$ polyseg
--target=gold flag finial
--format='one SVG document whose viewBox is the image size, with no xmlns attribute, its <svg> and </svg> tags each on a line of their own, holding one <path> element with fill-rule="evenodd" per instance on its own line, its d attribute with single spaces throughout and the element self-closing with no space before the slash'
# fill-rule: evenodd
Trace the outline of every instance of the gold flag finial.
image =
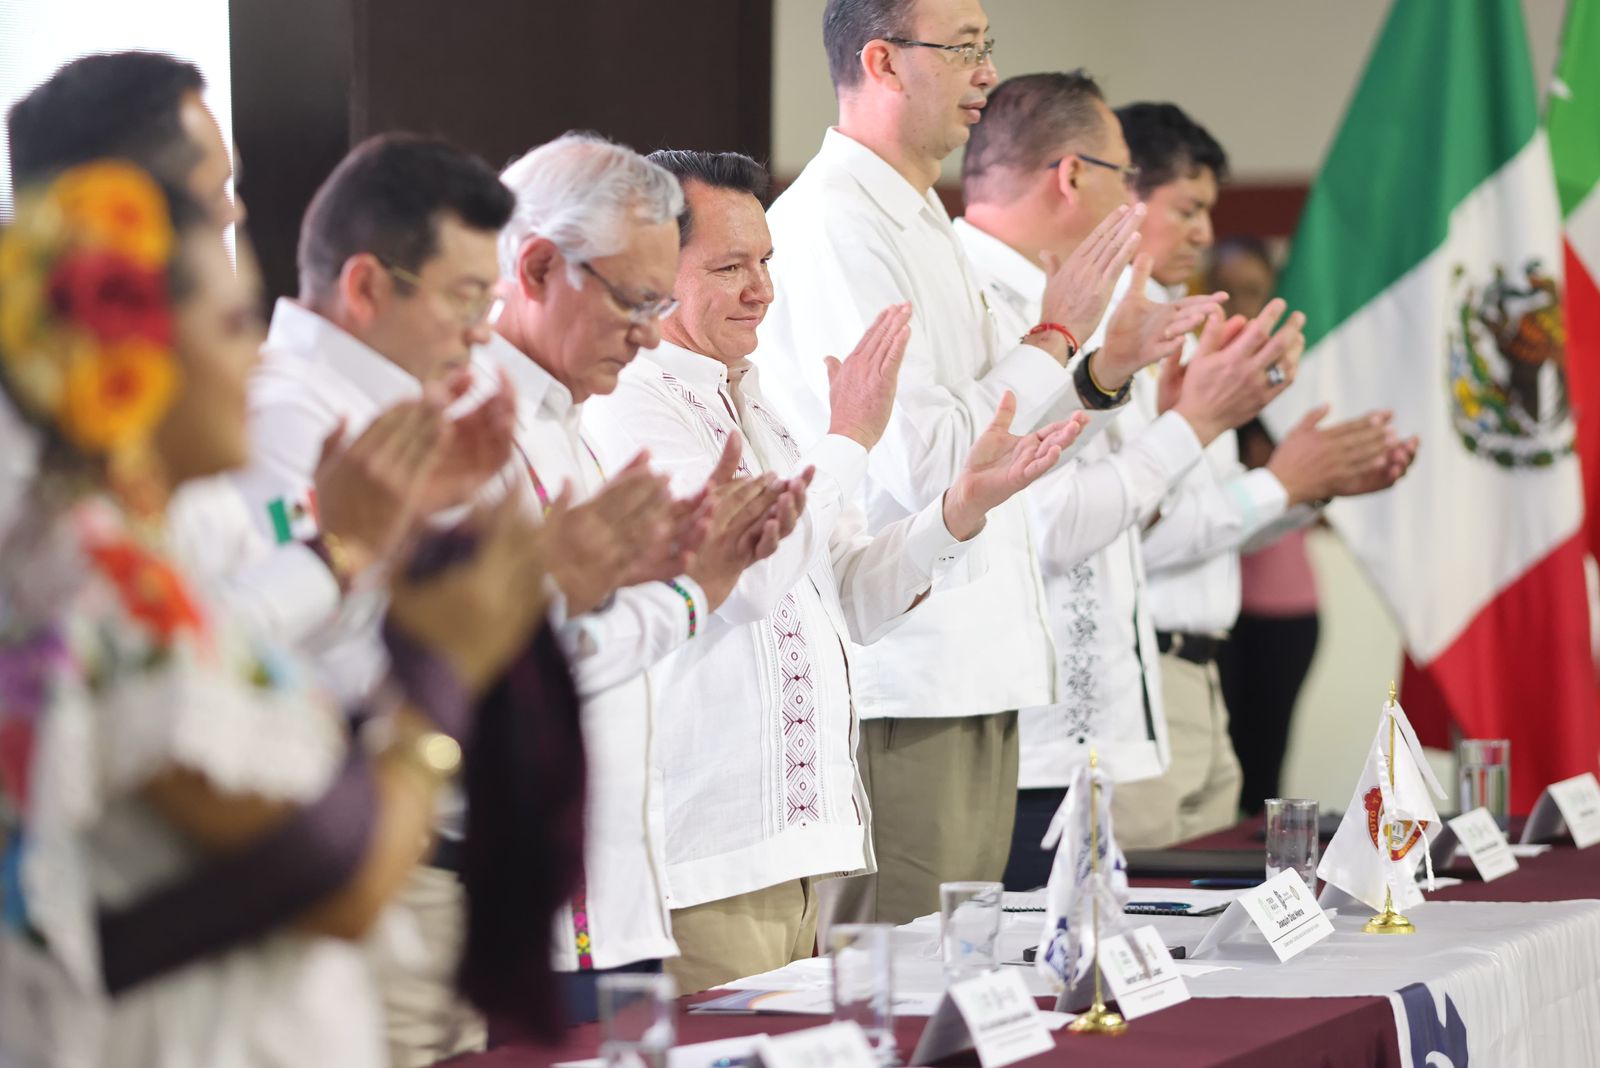
<svg viewBox="0 0 1600 1068">
<path fill-rule="evenodd" d="M 1397 686 L 1395 681 L 1391 680 L 1388 687 L 1388 707 L 1395 707 L 1397 702 Z"/>
<path fill-rule="evenodd" d="M 1097 750 L 1091 747 L 1089 754 L 1089 765 L 1091 769 L 1098 768 L 1098 759 Z"/>
</svg>

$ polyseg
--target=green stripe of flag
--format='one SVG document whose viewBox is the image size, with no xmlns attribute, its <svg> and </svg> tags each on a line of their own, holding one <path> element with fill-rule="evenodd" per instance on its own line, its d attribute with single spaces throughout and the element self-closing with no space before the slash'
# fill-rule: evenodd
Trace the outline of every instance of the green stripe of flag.
<svg viewBox="0 0 1600 1068">
<path fill-rule="evenodd" d="M 1324 166 L 1309 196 L 1280 286 L 1280 294 L 1308 316 L 1306 333 L 1308 348 L 1438 248 L 1446 236 L 1450 210 L 1525 145 L 1537 129 L 1537 110 L 1527 43 L 1519 0 L 1396 0 Z"/>
<path fill-rule="evenodd" d="M 1547 128 L 1563 218 L 1571 214 L 1574 208 L 1600 184 L 1600 5 L 1586 0 L 1571 0 L 1563 33 L 1560 57 L 1548 101 Z"/>
</svg>

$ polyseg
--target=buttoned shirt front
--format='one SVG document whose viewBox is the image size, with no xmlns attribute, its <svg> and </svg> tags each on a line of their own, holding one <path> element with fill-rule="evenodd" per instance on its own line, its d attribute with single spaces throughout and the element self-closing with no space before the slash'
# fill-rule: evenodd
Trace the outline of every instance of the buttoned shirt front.
<svg viewBox="0 0 1600 1068">
<path fill-rule="evenodd" d="M 620 589 L 606 609 L 568 620 L 561 632 L 582 700 L 581 720 L 588 770 L 585 845 L 585 884 L 582 899 L 566 906 L 556 920 L 555 961 L 557 969 L 604 968 L 675 955 L 666 902 L 665 863 L 665 808 L 661 771 L 652 754 L 659 743 L 656 707 L 661 692 L 647 669 L 689 640 L 689 615 L 685 598 L 662 582 Z M 535 502 L 553 498 L 570 483 L 576 504 L 592 498 L 605 481 L 601 460 L 581 430 L 582 406 L 575 403 L 569 390 L 532 359 L 498 335 L 482 351 L 482 357 L 508 374 L 517 394 L 515 475 L 535 515 L 542 514 Z M 705 613 L 705 595 L 692 580 L 681 576 L 677 582 Z"/>
<path fill-rule="evenodd" d="M 944 527 L 941 501 L 869 538 L 853 497 L 866 471 L 867 451 L 849 438 L 827 435 L 804 455 L 762 394 L 756 365 L 748 360 L 731 369 L 717 360 L 665 343 L 628 366 L 615 393 L 586 403 L 585 423 L 605 454 L 621 459 L 647 447 L 654 467 L 670 473 L 677 493 L 694 492 L 711 473 L 731 432 L 743 436 L 745 469 L 788 476 L 810 465 L 817 468 L 800 522 L 774 555 L 745 572 L 729 601 L 732 610 L 711 615 L 704 640 L 688 644 L 651 670 L 657 697 L 658 761 L 665 774 L 669 900 L 673 907 L 689 907 L 801 878 L 872 867 L 867 802 L 855 765 L 856 728 L 846 651 L 895 627 L 934 580 L 963 572 L 964 549 Z"/>
<path fill-rule="evenodd" d="M 911 335 L 887 432 L 870 459 L 862 498 L 872 531 L 922 510 L 954 481 L 1007 388 L 1015 393 L 1020 407 L 1012 428 L 1019 432 L 1082 407 L 1067 370 L 1039 347 L 1004 342 L 943 206 L 931 192 L 919 192 L 876 153 L 836 130 L 829 130 L 818 154 L 768 212 L 776 253 L 772 266 L 776 298 L 761 332 L 768 392 L 804 445 L 821 439 L 828 426 L 829 394 L 823 356 L 847 356 L 872 318 L 891 303 L 913 303 Z M 991 511 L 981 539 L 988 566 L 983 576 L 940 597 L 851 662 L 857 706 L 863 716 L 941 717 L 994 713 L 1049 701 L 1054 658 L 1026 505 L 1015 498 Z"/>
<path fill-rule="evenodd" d="M 1127 434 L 1121 409 L 1116 409 L 1103 430 L 1078 455 L 1025 491 L 1037 537 L 1057 656 L 1055 700 L 1020 711 L 1020 788 L 1063 787 L 1093 747 L 1115 780 L 1129 781 L 1161 775 L 1169 762 L 1154 631 L 1146 599 L 1139 526 L 1201 455 L 1200 443 L 1183 417 L 1171 411 L 1136 434 Z M 1044 270 L 1005 243 L 961 219 L 955 225 L 1004 328 L 1022 329 L 1039 317 L 1045 284 Z M 1097 350 L 1103 334 L 1103 324 L 1085 344 L 1085 353 Z M 1152 383 L 1135 380 L 1135 391 Z"/>
</svg>

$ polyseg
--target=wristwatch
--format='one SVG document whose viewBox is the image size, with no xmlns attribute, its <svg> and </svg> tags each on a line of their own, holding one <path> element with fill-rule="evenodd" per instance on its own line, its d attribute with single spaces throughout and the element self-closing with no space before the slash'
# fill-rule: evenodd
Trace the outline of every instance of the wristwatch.
<svg viewBox="0 0 1600 1068">
<path fill-rule="evenodd" d="M 1087 354 L 1078 364 L 1074 371 L 1074 382 L 1080 397 L 1087 408 L 1098 410 L 1105 410 L 1118 407 L 1129 398 L 1132 378 L 1119 389 L 1113 392 L 1105 390 L 1094 377 L 1091 364 L 1094 357 L 1101 350 L 1097 349 Z"/>
</svg>

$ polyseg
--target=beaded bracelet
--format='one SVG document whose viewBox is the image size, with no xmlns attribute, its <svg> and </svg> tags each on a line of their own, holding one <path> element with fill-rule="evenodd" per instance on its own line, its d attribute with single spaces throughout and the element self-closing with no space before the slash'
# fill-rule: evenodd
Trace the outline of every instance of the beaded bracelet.
<svg viewBox="0 0 1600 1068">
<path fill-rule="evenodd" d="M 688 614 L 688 636 L 692 638 L 696 636 L 698 619 L 696 602 L 693 595 L 686 587 L 674 580 L 666 580 L 666 584 L 683 599 L 686 605 Z"/>
</svg>

